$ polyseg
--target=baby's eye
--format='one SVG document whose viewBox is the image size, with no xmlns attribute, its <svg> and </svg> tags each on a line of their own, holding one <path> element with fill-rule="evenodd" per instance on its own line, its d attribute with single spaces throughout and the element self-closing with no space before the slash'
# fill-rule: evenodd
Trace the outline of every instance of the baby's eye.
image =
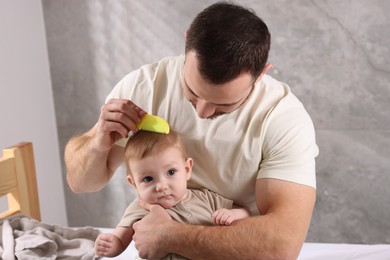
<svg viewBox="0 0 390 260">
<path fill-rule="evenodd" d="M 174 175 L 176 172 L 176 170 L 174 169 L 170 169 L 169 171 L 168 169 L 167 175 L 170 176 Z"/>
<path fill-rule="evenodd" d="M 154 179 L 152 178 L 154 177 L 148 176 L 143 178 L 143 182 L 147 182 L 147 183 L 152 181 Z"/>
</svg>

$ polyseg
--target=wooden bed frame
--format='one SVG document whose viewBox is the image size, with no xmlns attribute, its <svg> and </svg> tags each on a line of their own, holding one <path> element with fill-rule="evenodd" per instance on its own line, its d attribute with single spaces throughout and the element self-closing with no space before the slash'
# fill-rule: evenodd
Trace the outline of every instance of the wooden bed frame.
<svg viewBox="0 0 390 260">
<path fill-rule="evenodd" d="M 8 209 L 0 213 L 0 218 L 2 218 L 18 214 L 22 214 L 27 215 L 39 221 L 41 220 L 36 176 L 35 171 L 35 165 L 32 142 L 23 142 L 2 150 L 3 154 L 0 160 L 0 197 L 7 196 L 8 200 Z"/>
</svg>

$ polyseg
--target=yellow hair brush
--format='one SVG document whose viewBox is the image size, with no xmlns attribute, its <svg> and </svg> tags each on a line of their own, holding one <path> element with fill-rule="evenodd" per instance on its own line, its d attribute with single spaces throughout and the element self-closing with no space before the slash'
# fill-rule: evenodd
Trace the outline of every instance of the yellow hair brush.
<svg viewBox="0 0 390 260">
<path fill-rule="evenodd" d="M 145 114 L 137 125 L 138 130 L 142 130 L 154 132 L 166 134 L 169 134 L 170 130 L 169 124 L 163 119 L 160 117 L 148 114 Z M 125 147 L 128 140 L 133 134 L 134 133 L 130 131 L 129 135 L 127 138 L 123 138 L 117 141 L 115 144 L 120 146 Z"/>
<path fill-rule="evenodd" d="M 160 117 L 154 115 L 146 114 L 145 114 L 137 125 L 138 130 L 142 130 L 160 133 L 169 134 L 170 130 L 169 124 L 163 119 Z"/>
</svg>

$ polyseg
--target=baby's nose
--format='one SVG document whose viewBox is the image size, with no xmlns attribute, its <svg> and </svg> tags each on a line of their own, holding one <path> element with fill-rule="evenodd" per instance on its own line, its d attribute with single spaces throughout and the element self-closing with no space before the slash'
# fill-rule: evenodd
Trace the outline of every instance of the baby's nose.
<svg viewBox="0 0 390 260">
<path fill-rule="evenodd" d="M 158 183 L 156 186 L 156 190 L 160 192 L 161 191 L 162 191 L 166 190 L 168 186 L 167 185 L 166 183 L 162 182 Z"/>
</svg>

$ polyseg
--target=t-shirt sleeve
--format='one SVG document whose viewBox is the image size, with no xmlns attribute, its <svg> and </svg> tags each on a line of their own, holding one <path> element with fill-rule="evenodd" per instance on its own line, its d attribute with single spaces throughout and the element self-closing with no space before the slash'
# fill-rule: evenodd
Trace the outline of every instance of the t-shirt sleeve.
<svg viewBox="0 0 390 260">
<path fill-rule="evenodd" d="M 288 96 L 279 103 L 269 115 L 267 128 L 265 133 L 264 142 L 262 153 L 262 159 L 257 178 L 271 178 L 280 179 L 310 186 L 316 188 L 315 165 L 315 158 L 318 154 L 318 147 L 316 144 L 314 126 L 309 116 L 301 103 L 293 96 Z"/>
<path fill-rule="evenodd" d="M 221 208 L 233 209 L 233 201 L 207 189 L 202 189 L 202 192 L 205 199 L 209 204 L 212 210 L 213 211 L 214 211 Z"/>
<path fill-rule="evenodd" d="M 135 222 L 141 219 L 149 213 L 150 212 L 146 210 L 138 205 L 138 199 L 135 199 L 128 207 L 125 212 L 117 227 L 128 227 L 132 226 Z"/>
</svg>

